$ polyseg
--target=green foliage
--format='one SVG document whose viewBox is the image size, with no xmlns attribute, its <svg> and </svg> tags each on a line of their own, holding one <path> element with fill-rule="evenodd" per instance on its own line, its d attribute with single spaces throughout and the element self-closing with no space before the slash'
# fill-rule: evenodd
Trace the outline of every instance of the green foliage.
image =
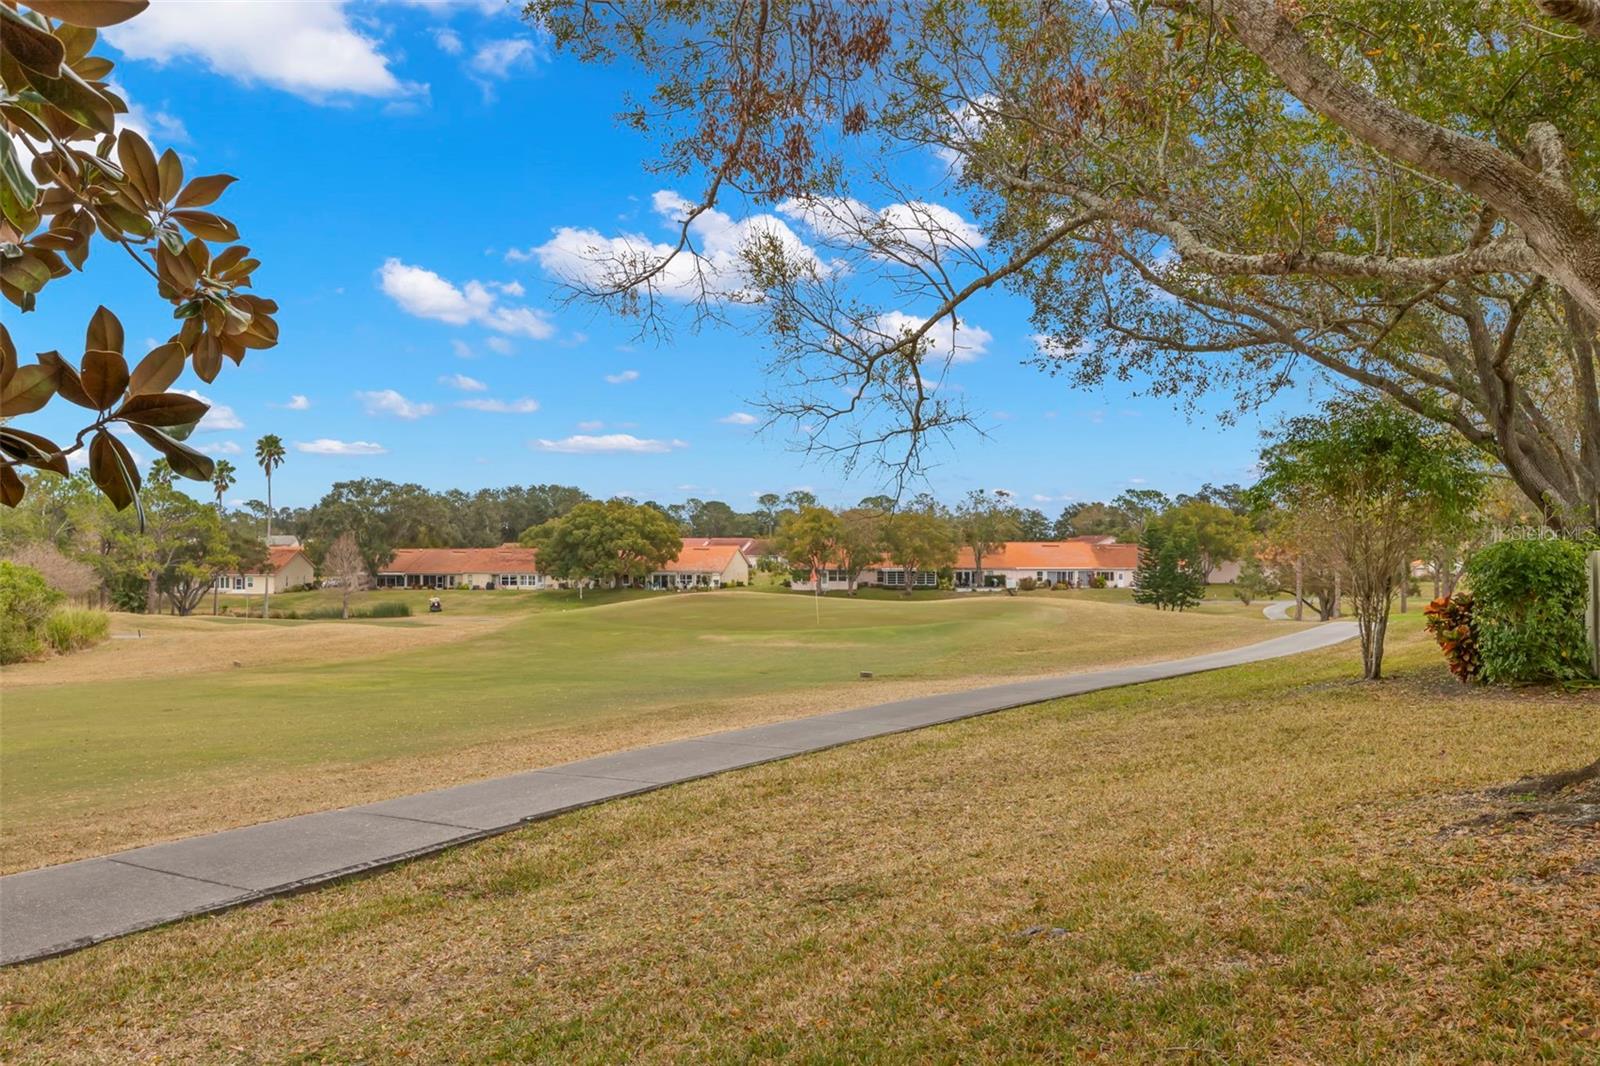
<svg viewBox="0 0 1600 1066">
<path fill-rule="evenodd" d="M 171 148 L 158 155 L 141 134 L 117 120 L 129 110 L 111 83 L 112 61 L 93 52 L 97 27 L 120 23 L 144 10 L 144 3 L 58 3 L 47 0 L 28 10 L 0 9 L 5 30 L 0 89 L 6 118 L 0 141 L 0 295 L 23 312 L 33 311 L 46 284 L 84 269 L 95 233 L 125 250 L 155 279 L 157 296 L 171 305 L 178 330 L 131 365 L 125 353 L 123 326 L 112 311 L 102 306 L 91 316 L 77 364 L 55 351 L 42 352 L 32 365 L 20 365 L 10 334 L 0 324 L 0 403 L 9 419 L 34 413 L 59 398 L 97 414 L 67 448 L 9 422 L 0 432 L 0 503 L 14 508 L 28 491 L 17 466 L 68 474 L 66 455 L 88 441 L 88 469 L 94 484 L 119 510 L 137 504 L 143 480 L 126 447 L 108 428 L 118 423 L 155 449 L 179 476 L 206 481 L 213 473 L 212 460 L 184 442 L 208 405 L 172 388 L 187 364 L 207 383 L 218 375 L 225 357 L 238 364 L 249 350 L 276 345 L 275 302 L 246 293 L 258 263 L 237 240 L 234 224 L 208 209 L 235 179 L 222 173 L 185 179 L 183 162 Z M 214 254 L 208 241 L 229 245 Z"/>
<path fill-rule="evenodd" d="M 889 559 L 907 572 L 907 581 L 903 591 L 908 597 L 913 591 L 912 575 L 918 571 L 935 570 L 953 563 L 958 545 L 951 523 L 941 515 L 930 509 L 917 509 L 893 513 L 884 519 L 882 529 L 882 546 Z"/>
<path fill-rule="evenodd" d="M 1038 587 L 1038 583 L 1036 579 L 1032 577 L 1025 577 L 1018 580 L 1017 586 L 1020 591 L 1029 592 L 1033 591 Z"/>
<path fill-rule="evenodd" d="M 1141 542 L 1140 562 L 1136 571 L 1133 598 L 1136 603 L 1154 605 L 1159 609 L 1180 611 L 1199 605 L 1206 595 L 1206 572 L 1198 561 L 1197 548 L 1191 536 L 1183 531 L 1173 531 L 1152 525 L 1147 527 Z"/>
<path fill-rule="evenodd" d="M 15 663 L 35 657 L 42 652 L 45 624 L 51 612 L 62 599 L 62 594 L 49 586 L 36 569 L 0 560 L 0 663 Z"/>
<path fill-rule="evenodd" d="M 1473 594 L 1474 614 L 1482 660 L 1483 680 L 1500 683 L 1574 680 L 1590 676 L 1583 617 L 1587 594 L 1586 553 L 1582 544 L 1563 540 L 1506 540 L 1479 550 L 1468 562 L 1467 575 Z"/>
<path fill-rule="evenodd" d="M 992 496 L 984 490 L 975 490 L 969 494 L 955 514 L 954 533 L 960 544 L 973 552 L 976 569 L 981 570 L 984 557 L 999 551 L 1005 542 L 1020 538 L 1020 528 L 1014 509 L 1007 505 L 1003 496 Z"/>
<path fill-rule="evenodd" d="M 44 625 L 44 639 L 57 653 L 62 654 L 88 647 L 105 640 L 109 637 L 109 616 L 105 611 L 67 607 L 58 609 L 49 616 Z"/>
<path fill-rule="evenodd" d="M 657 508 L 615 500 L 582 502 L 563 516 L 525 531 L 521 542 L 535 548 L 540 571 L 565 580 L 587 580 L 600 584 L 614 584 L 639 580 L 678 556 L 682 544 L 678 527 Z"/>
<path fill-rule="evenodd" d="M 1249 553 L 1242 562 L 1239 573 L 1234 582 L 1234 595 L 1247 605 L 1258 599 L 1268 597 L 1278 590 L 1278 583 L 1266 572 L 1258 558 Z"/>
<path fill-rule="evenodd" d="M 1430 602 L 1424 611 L 1426 628 L 1433 636 L 1445 655 L 1451 672 L 1465 683 L 1476 680 L 1481 673 L 1482 659 L 1477 629 L 1473 619 L 1473 594 L 1463 592 L 1448 597 L 1442 596 Z"/>
<path fill-rule="evenodd" d="M 822 570 L 834 563 L 842 528 L 839 518 L 831 511 L 823 507 L 809 506 L 798 511 L 788 513 L 780 520 L 776 538 L 776 549 L 789 561 L 795 581 L 809 581 L 813 570 Z"/>
<path fill-rule="evenodd" d="M 296 620 L 310 620 L 386 618 L 410 617 L 413 613 L 410 604 L 403 601 L 381 601 L 368 607 L 352 609 L 347 616 L 342 607 L 319 607 L 302 610 L 272 611 L 272 617 Z"/>
<path fill-rule="evenodd" d="M 1248 518 L 1236 514 L 1221 505 L 1196 499 L 1176 505 L 1146 519 L 1147 527 L 1157 527 L 1172 538 L 1193 546 L 1198 567 L 1207 574 L 1222 563 L 1245 556 L 1255 533 Z"/>
</svg>

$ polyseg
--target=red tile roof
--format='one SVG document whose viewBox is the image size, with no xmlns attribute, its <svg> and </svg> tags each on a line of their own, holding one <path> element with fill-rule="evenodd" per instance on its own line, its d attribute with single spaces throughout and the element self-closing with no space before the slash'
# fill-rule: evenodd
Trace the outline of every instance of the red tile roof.
<svg viewBox="0 0 1600 1066">
<path fill-rule="evenodd" d="M 662 572 L 683 573 L 723 573 L 741 552 L 738 543 L 715 543 L 719 540 L 737 540 L 733 538 L 684 538 L 678 557 L 661 568 Z"/>
<path fill-rule="evenodd" d="M 1138 546 L 1134 544 L 1096 543 L 1080 539 L 1061 541 L 1025 542 L 1008 542 L 999 551 L 983 556 L 983 569 L 988 570 L 1130 570 L 1137 568 Z M 970 548 L 964 547 L 959 551 L 955 567 L 959 569 L 974 569 L 974 555 Z"/>
<path fill-rule="evenodd" d="M 303 555 L 304 551 L 300 546 L 272 546 L 268 548 L 268 557 L 264 569 L 253 572 L 261 573 L 276 574 L 285 568 L 296 556 Z"/>
<path fill-rule="evenodd" d="M 393 574 L 536 573 L 534 549 L 513 544 L 505 544 L 494 548 L 402 548 L 395 551 L 393 559 L 386 565 L 379 568 L 379 572 Z"/>
</svg>

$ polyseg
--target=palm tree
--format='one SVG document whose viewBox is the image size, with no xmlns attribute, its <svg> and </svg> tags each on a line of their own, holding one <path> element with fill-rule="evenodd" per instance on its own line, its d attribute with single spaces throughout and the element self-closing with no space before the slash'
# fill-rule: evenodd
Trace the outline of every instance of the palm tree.
<svg viewBox="0 0 1600 1066">
<path fill-rule="evenodd" d="M 224 495 L 236 482 L 234 465 L 225 458 L 215 462 L 211 483 L 215 491 L 217 511 L 220 519 L 224 509 Z M 214 579 L 213 592 L 213 614 L 218 614 L 218 590 Z"/>
<path fill-rule="evenodd" d="M 272 502 L 271 479 L 273 469 L 282 465 L 285 457 L 284 447 L 280 438 L 272 433 L 261 437 L 256 444 L 255 453 L 256 460 L 265 473 L 267 482 L 267 542 L 270 556 L 273 506 Z M 263 607 L 263 618 L 269 617 L 270 609 L 270 589 L 271 575 L 267 574 L 265 581 Z"/>
</svg>

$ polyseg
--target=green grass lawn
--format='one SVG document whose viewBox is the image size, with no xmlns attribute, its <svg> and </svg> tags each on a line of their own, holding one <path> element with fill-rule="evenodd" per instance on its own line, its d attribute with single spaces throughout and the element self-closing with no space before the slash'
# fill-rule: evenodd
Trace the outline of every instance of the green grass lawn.
<svg viewBox="0 0 1600 1066">
<path fill-rule="evenodd" d="M 724 593 L 590 596 L 581 610 L 572 594 L 446 593 L 446 618 L 362 622 L 398 634 L 429 622 L 482 625 L 463 640 L 366 658 L 282 663 L 176 676 L 13 687 L 6 692 L 0 763 L 5 868 L 14 870 L 182 835 L 389 796 L 750 722 L 809 714 L 988 679 L 1083 670 L 1104 664 L 1187 655 L 1262 639 L 1284 629 L 1254 613 L 1221 608 L 1175 615 L 1129 606 L 1037 596 L 886 599 L 763 595 L 739 589 Z M 185 620 L 192 656 L 208 656 L 207 634 L 227 630 L 238 642 L 244 621 Z M 351 623 L 273 621 L 314 655 L 318 642 Z M 281 597 L 291 604 L 327 601 L 326 591 Z"/>
<path fill-rule="evenodd" d="M 1472 790 L 1590 760 L 1600 733 L 1600 693 L 1467 689 L 1447 676 L 1435 649 L 1410 626 L 1395 632 L 1389 682 L 1359 683 L 1354 647 L 1045 704 L 770 764 L 592 808 L 351 883 L 123 939 L 0 975 L 6 1018 L 0 1058 L 22 1064 L 149 1059 L 199 1062 L 1037 1062 L 1593 1062 L 1600 1058 L 1600 892 L 1593 831 L 1528 820 L 1488 830 L 1453 829 L 1483 808 Z"/>
</svg>

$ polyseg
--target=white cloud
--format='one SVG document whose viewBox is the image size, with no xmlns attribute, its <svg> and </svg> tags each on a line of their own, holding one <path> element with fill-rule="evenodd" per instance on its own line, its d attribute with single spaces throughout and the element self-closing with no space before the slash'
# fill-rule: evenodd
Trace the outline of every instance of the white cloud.
<svg viewBox="0 0 1600 1066">
<path fill-rule="evenodd" d="M 308 410 L 311 404 L 307 396 L 300 394 L 294 394 L 285 406 L 287 410 L 301 411 Z"/>
<path fill-rule="evenodd" d="M 530 414 L 538 411 L 540 406 L 537 401 L 526 397 L 513 401 L 483 398 L 462 400 L 457 403 L 458 407 L 489 413 Z"/>
<path fill-rule="evenodd" d="M 437 380 L 441 383 L 461 391 L 476 392 L 487 391 L 488 386 L 484 382 L 462 374 L 443 375 Z"/>
<path fill-rule="evenodd" d="M 485 340 L 485 345 L 498 354 L 504 355 L 508 355 L 513 352 L 514 348 L 511 342 L 505 338 L 500 336 L 491 336 Z"/>
<path fill-rule="evenodd" d="M 403 419 L 414 420 L 433 413 L 434 405 L 427 403 L 416 403 L 409 400 L 397 391 L 392 389 L 357 392 L 357 397 L 362 400 L 366 414 L 372 415 L 392 415 Z"/>
<path fill-rule="evenodd" d="M 436 44 L 442 52 L 452 55 L 458 55 L 462 53 L 464 46 L 461 37 L 454 30 L 447 27 L 439 27 L 432 32 Z"/>
<path fill-rule="evenodd" d="M 604 428 L 605 422 L 598 420 L 585 420 L 577 423 L 575 427 L 581 431 L 591 432 Z"/>
<path fill-rule="evenodd" d="M 395 97 L 420 90 L 397 79 L 377 40 L 357 32 L 350 22 L 343 2 L 285 3 L 274 0 L 232 0 L 228 3 L 186 3 L 175 0 L 157 0 L 141 16 L 103 31 L 107 39 L 127 57 L 163 63 L 182 58 L 198 58 L 217 73 L 247 83 L 265 83 L 317 102 L 345 94 L 374 97 Z"/>
<path fill-rule="evenodd" d="M 471 358 L 473 354 L 471 347 L 465 341 L 458 339 L 452 339 L 450 344 L 455 355 L 460 358 Z"/>
<path fill-rule="evenodd" d="M 198 450 L 209 455 L 234 455 L 241 454 L 242 449 L 235 441 L 220 441 L 200 446 Z"/>
<path fill-rule="evenodd" d="M 989 332 L 972 324 L 945 316 L 937 321 L 922 338 L 929 355 L 955 363 L 971 362 L 984 354 L 993 338 Z M 926 320 L 897 310 L 879 315 L 865 332 L 865 339 L 871 343 L 886 345 L 923 326 Z"/>
<path fill-rule="evenodd" d="M 294 442 L 293 446 L 297 451 L 308 454 L 344 456 L 386 455 L 387 449 L 378 443 L 365 441 L 343 441 L 335 439 L 322 438 L 307 442 Z"/>
<path fill-rule="evenodd" d="M 637 380 L 640 376 L 638 371 L 632 369 L 628 369 L 617 373 L 605 375 L 605 381 L 611 384 L 622 384 L 631 382 Z"/>
<path fill-rule="evenodd" d="M 924 201 L 896 203 L 874 210 L 858 200 L 836 197 L 804 199 L 789 198 L 776 205 L 778 213 L 803 224 L 823 238 L 837 242 L 858 243 L 867 240 L 889 252 L 907 249 L 926 254 L 938 249 L 957 248 L 977 249 L 985 245 L 986 237 L 978 226 L 955 211 L 940 204 Z"/>
<path fill-rule="evenodd" d="M 755 415 L 743 411 L 732 413 L 717 420 L 724 424 L 740 426 L 749 426 L 757 424 L 759 420 Z"/>
<path fill-rule="evenodd" d="M 538 52 L 533 41 L 526 38 L 508 38 L 488 41 L 477 49 L 470 62 L 470 68 L 477 74 L 487 78 L 506 79 L 518 70 L 532 69 Z"/>
<path fill-rule="evenodd" d="M 213 432 L 244 429 L 244 424 L 230 405 L 212 403 L 208 398 L 194 389 L 180 390 L 185 394 L 209 404 L 210 408 L 197 425 L 196 432 Z"/>
<path fill-rule="evenodd" d="M 821 272 L 826 269 L 808 245 L 778 215 L 762 213 L 738 220 L 713 208 L 698 215 L 690 225 L 690 234 L 698 255 L 678 254 L 655 276 L 654 283 L 663 295 L 687 301 L 705 293 L 734 300 L 753 300 L 740 254 L 756 238 L 775 238 L 790 258 L 808 263 Z M 637 233 L 608 237 L 591 228 L 559 227 L 549 241 L 525 251 L 510 249 L 505 258 L 515 262 L 536 260 L 545 272 L 562 283 L 599 290 L 616 285 L 618 273 L 629 274 L 668 258 L 675 244 L 658 242 Z M 652 196 L 652 208 L 668 227 L 675 230 L 693 205 L 676 192 L 661 189 Z"/>
<path fill-rule="evenodd" d="M 388 258 L 380 270 L 380 285 L 383 291 L 405 311 L 417 317 L 433 319 L 456 325 L 476 323 L 500 333 L 524 335 L 534 339 L 546 339 L 554 334 L 555 328 L 543 312 L 521 306 L 501 305 L 490 286 L 474 279 L 459 287 L 434 272 L 421 267 L 405 264 L 396 258 Z"/>
<path fill-rule="evenodd" d="M 107 88 L 125 101 L 129 110 L 117 119 L 117 127 L 130 129 L 138 133 L 153 144 L 159 153 L 163 145 L 189 142 L 190 136 L 181 119 L 163 110 L 150 111 L 132 99 L 126 89 L 119 82 L 107 81 Z"/>
<path fill-rule="evenodd" d="M 539 451 L 573 454 L 600 454 L 623 453 L 644 454 L 663 453 L 688 446 L 686 442 L 679 440 L 642 439 L 630 434 L 608 434 L 595 436 L 579 434 L 556 440 L 541 439 L 531 442 L 531 446 Z"/>
</svg>

